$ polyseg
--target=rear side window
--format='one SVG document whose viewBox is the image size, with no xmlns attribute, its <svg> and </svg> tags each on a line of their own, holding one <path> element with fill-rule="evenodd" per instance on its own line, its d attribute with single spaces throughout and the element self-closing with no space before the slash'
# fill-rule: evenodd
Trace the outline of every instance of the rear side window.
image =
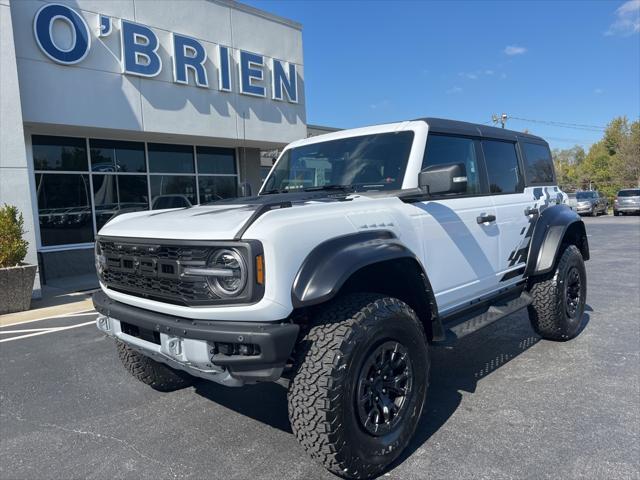
<svg viewBox="0 0 640 480">
<path fill-rule="evenodd" d="M 481 191 L 481 186 L 476 155 L 475 142 L 471 138 L 432 134 L 429 134 L 426 147 L 422 168 L 438 165 L 461 163 L 465 165 L 467 180 L 467 189 L 466 194 L 479 194 Z"/>
<path fill-rule="evenodd" d="M 617 196 L 620 197 L 629 197 L 640 196 L 640 189 L 637 189 L 633 190 L 622 190 L 618 192 Z"/>
<path fill-rule="evenodd" d="M 518 161 L 515 145 L 515 143 L 495 140 L 483 140 L 482 144 L 489 181 L 489 188 L 491 193 L 514 193 L 523 191 L 524 184 Z"/>
<path fill-rule="evenodd" d="M 542 145 L 530 143 L 521 143 L 524 155 L 524 164 L 526 172 L 527 183 L 542 183 L 553 184 L 553 164 L 549 149 L 546 145 Z"/>
</svg>

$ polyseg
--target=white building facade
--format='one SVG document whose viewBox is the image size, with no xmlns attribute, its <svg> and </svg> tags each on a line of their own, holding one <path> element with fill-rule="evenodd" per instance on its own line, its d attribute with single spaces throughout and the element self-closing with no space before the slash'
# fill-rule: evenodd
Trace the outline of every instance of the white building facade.
<svg viewBox="0 0 640 480">
<path fill-rule="evenodd" d="M 229 0 L 109 0 L 60 0 L 55 3 L 37 0 L 0 0 L 0 202 L 16 205 L 24 215 L 30 249 L 26 261 L 41 266 L 33 293 L 38 296 L 41 281 L 91 272 L 93 241 L 98 230 L 112 216 L 120 212 L 206 202 L 239 195 L 240 185 L 248 182 L 256 193 L 260 180 L 260 150 L 275 149 L 307 135 L 305 109 L 301 25 Z"/>
</svg>

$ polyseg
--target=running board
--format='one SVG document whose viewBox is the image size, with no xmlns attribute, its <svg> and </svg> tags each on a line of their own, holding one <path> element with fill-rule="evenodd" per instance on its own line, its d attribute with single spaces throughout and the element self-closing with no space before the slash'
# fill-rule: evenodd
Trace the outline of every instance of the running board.
<svg viewBox="0 0 640 480">
<path fill-rule="evenodd" d="M 503 299 L 497 300 L 489 306 L 481 313 L 471 313 L 457 318 L 444 324 L 445 332 L 445 339 L 441 341 L 436 341 L 432 343 L 436 346 L 449 346 L 459 339 L 471 334 L 490 324 L 522 309 L 531 304 L 533 299 L 527 292 L 522 292 L 519 296 L 509 299 Z"/>
</svg>

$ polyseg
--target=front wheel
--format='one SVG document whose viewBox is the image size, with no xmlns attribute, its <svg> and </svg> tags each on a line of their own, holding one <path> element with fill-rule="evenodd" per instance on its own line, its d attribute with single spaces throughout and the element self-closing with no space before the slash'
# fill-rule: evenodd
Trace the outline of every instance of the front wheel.
<svg viewBox="0 0 640 480">
<path fill-rule="evenodd" d="M 323 310 L 305 337 L 296 348 L 297 368 L 288 393 L 289 416 L 294 434 L 309 454 L 333 473 L 348 478 L 369 478 L 379 474 L 398 457 L 413 436 L 425 402 L 429 370 L 428 344 L 423 328 L 414 311 L 400 300 L 373 294 L 353 294 L 337 300 Z"/>
<path fill-rule="evenodd" d="M 533 298 L 533 302 L 528 308 L 530 321 L 535 331 L 545 339 L 560 341 L 564 341 L 574 338 L 579 332 L 585 307 L 587 282 L 585 265 L 579 249 L 574 245 L 568 245 L 562 252 L 554 270 L 547 274 L 534 277 L 530 280 L 529 291 Z"/>
</svg>

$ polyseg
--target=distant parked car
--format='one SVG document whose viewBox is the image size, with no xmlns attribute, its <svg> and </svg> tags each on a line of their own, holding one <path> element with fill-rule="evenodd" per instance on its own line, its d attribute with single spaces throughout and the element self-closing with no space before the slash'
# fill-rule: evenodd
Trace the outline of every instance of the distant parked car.
<svg viewBox="0 0 640 480">
<path fill-rule="evenodd" d="M 640 187 L 635 189 L 624 189 L 619 191 L 614 201 L 614 215 L 617 216 L 621 214 L 634 213 L 640 213 Z"/>
<path fill-rule="evenodd" d="M 596 216 L 602 214 L 606 214 L 608 209 L 608 201 L 606 197 L 601 195 L 598 191 L 582 191 L 576 193 L 576 198 L 577 204 L 575 210 L 579 215 L 585 215 Z"/>
</svg>

